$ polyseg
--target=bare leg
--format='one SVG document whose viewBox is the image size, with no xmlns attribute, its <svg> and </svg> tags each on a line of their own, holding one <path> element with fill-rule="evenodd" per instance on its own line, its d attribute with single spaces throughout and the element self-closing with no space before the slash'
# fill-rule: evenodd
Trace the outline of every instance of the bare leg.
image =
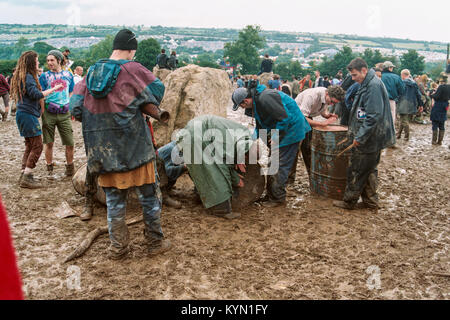
<svg viewBox="0 0 450 320">
<path fill-rule="evenodd" d="M 45 145 L 45 157 L 47 165 L 51 165 L 53 162 L 53 147 L 54 143 L 49 143 Z"/>
<path fill-rule="evenodd" d="M 69 164 L 73 164 L 74 158 L 74 147 L 72 146 L 66 146 L 66 153 L 65 151 L 66 159 L 66 163 Z"/>
</svg>

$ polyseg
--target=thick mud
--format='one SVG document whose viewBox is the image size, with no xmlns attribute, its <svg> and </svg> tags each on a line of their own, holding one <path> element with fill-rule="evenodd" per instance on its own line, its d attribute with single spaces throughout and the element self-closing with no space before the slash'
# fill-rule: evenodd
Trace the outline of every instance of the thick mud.
<svg viewBox="0 0 450 320">
<path fill-rule="evenodd" d="M 0 158 L 0 189 L 9 217 L 27 299 L 450 299 L 449 213 L 450 191 L 450 134 L 446 138 L 442 147 L 431 146 L 431 126 L 412 124 L 412 138 L 408 143 L 400 141 L 397 149 L 384 151 L 379 169 L 379 191 L 382 208 L 377 212 L 364 209 L 351 211 L 333 208 L 331 201 L 311 194 L 303 161 L 299 161 L 296 185 L 289 188 L 289 202 L 287 208 L 267 209 L 256 204 L 241 212 L 242 218 L 230 221 L 210 216 L 194 200 L 192 184 L 186 176 L 178 181 L 176 193 L 183 204 L 182 210 L 163 208 L 162 226 L 166 236 L 174 245 L 173 249 L 163 255 L 151 258 L 146 255 L 142 224 L 130 227 L 132 252 L 124 261 L 112 261 L 107 258 L 108 236 L 101 236 L 83 257 L 66 264 L 61 263 L 90 230 L 106 225 L 106 207 L 96 205 L 94 219 L 86 223 L 75 217 L 60 220 L 56 215 L 65 200 L 75 212 L 81 212 L 84 200 L 73 188 L 71 180 L 64 177 L 64 151 L 58 136 L 55 144 L 56 180 L 47 180 L 44 156 L 40 159 L 35 175 L 46 187 L 39 190 L 20 189 L 18 183 L 24 143 L 17 130 L 14 117 L 0 123 L 1 151 Z M 76 142 L 75 166 L 80 167 L 85 159 L 80 123 L 73 123 Z M 128 219 L 142 214 L 138 205 L 129 205 Z M 231 118 L 249 122 L 238 113 L 229 114 Z"/>
</svg>

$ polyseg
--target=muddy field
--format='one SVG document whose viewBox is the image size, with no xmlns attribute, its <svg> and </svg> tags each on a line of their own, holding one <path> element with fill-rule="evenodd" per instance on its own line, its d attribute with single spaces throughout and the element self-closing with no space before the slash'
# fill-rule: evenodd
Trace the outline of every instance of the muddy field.
<svg viewBox="0 0 450 320">
<path fill-rule="evenodd" d="M 303 162 L 299 161 L 297 181 L 289 190 L 288 208 L 268 209 L 255 205 L 242 212 L 241 219 L 229 221 L 210 216 L 193 200 L 192 185 L 185 177 L 177 185 L 177 193 L 184 206 L 182 210 L 163 208 L 162 224 L 166 237 L 173 242 L 174 248 L 166 254 L 152 258 L 146 257 L 142 225 L 130 227 L 132 252 L 124 261 L 115 262 L 106 257 L 109 240 L 106 235 L 100 237 L 83 257 L 68 264 L 61 262 L 90 230 L 106 225 L 106 208 L 97 204 L 93 220 L 85 224 L 76 217 L 60 220 L 55 213 L 65 200 L 76 212 L 81 212 L 84 199 L 74 191 L 70 179 L 64 178 L 64 151 L 58 137 L 55 144 L 56 180 L 47 180 L 43 154 L 35 174 L 47 186 L 40 190 L 20 189 L 17 184 L 24 145 L 13 118 L 0 124 L 1 149 L 0 160 L 0 190 L 8 213 L 27 299 L 450 299 L 450 225 L 449 221 L 450 185 L 450 134 L 445 138 L 443 147 L 431 147 L 431 125 L 413 125 L 410 143 L 399 141 L 398 149 L 383 151 L 379 187 L 382 209 L 377 213 L 367 210 L 346 211 L 333 208 L 330 200 L 311 195 Z M 85 160 L 80 123 L 74 123 L 76 142 L 75 166 L 80 167 Z M 141 214 L 138 206 L 130 205 L 128 219 Z"/>
</svg>

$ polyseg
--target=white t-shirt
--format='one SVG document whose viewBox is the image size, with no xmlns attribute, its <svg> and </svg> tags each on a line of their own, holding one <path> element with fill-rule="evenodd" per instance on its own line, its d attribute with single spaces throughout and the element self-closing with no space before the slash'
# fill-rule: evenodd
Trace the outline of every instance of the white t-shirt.
<svg viewBox="0 0 450 320">
<path fill-rule="evenodd" d="M 308 89 L 299 94 L 295 100 L 304 116 L 313 118 L 321 115 L 325 111 L 327 106 L 326 101 L 326 94 L 327 88 L 323 87 Z"/>
<path fill-rule="evenodd" d="M 74 74 L 74 81 L 75 85 L 83 79 L 84 78 L 78 75 L 79 74 Z"/>
</svg>

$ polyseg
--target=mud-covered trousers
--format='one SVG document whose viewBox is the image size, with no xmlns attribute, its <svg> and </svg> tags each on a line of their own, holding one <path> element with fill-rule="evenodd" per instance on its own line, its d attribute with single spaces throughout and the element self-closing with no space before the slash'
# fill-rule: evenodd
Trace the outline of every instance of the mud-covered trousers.
<svg viewBox="0 0 450 320">
<path fill-rule="evenodd" d="M 89 170 L 89 167 L 87 167 L 86 170 L 85 187 L 86 185 L 86 197 L 89 197 L 92 201 L 97 191 L 97 179 L 98 175 L 94 174 L 91 174 Z"/>
<path fill-rule="evenodd" d="M 286 187 L 290 173 L 293 168 L 297 163 L 298 155 L 300 144 L 299 142 L 274 150 L 271 150 L 269 174 L 268 173 L 267 193 L 271 201 L 283 203 L 286 199 Z"/>
<path fill-rule="evenodd" d="M 128 194 L 130 189 L 121 190 L 113 187 L 104 189 L 106 195 L 108 228 L 112 249 L 119 250 L 125 249 L 128 245 L 130 240 L 128 228 L 125 221 Z M 143 209 L 143 215 L 145 227 L 144 234 L 149 242 L 162 240 L 164 236 L 161 226 L 160 217 L 161 219 L 161 204 L 156 194 L 156 184 L 148 184 L 140 187 L 134 187 Z"/>
<path fill-rule="evenodd" d="M 183 175 L 185 171 L 184 166 L 182 155 L 178 149 L 175 142 L 172 142 L 158 149 L 158 154 L 164 160 L 166 174 L 168 178 L 168 189 L 169 189 L 176 184 L 178 178 Z M 179 159 L 172 159 L 172 154 L 177 155 Z M 175 164 L 173 160 L 180 160 L 181 163 Z"/>
<path fill-rule="evenodd" d="M 354 149 L 350 158 L 350 162 L 347 171 L 347 185 L 343 200 L 353 207 L 356 204 L 361 196 L 364 203 L 371 206 L 378 206 L 378 196 L 377 192 L 378 178 L 378 170 L 377 168 L 380 161 L 381 151 L 373 153 L 362 153 Z"/>
</svg>

